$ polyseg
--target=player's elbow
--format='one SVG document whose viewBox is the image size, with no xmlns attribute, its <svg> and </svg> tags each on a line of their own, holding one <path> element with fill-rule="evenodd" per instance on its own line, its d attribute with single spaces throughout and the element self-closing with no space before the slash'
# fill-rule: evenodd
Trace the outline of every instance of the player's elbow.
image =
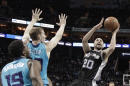
<svg viewBox="0 0 130 86">
<path fill-rule="evenodd" d="M 63 34 L 56 34 L 56 37 L 60 39 L 62 38 Z"/>
<path fill-rule="evenodd" d="M 38 79 L 36 77 L 33 73 L 31 76 L 30 74 L 30 78 L 35 81 L 36 80 Z"/>
<path fill-rule="evenodd" d="M 89 42 L 86 40 L 82 40 L 82 44 L 84 45 L 85 44 Z"/>
<path fill-rule="evenodd" d="M 25 45 L 29 42 L 29 38 L 22 38 L 22 40 Z"/>
<path fill-rule="evenodd" d="M 87 43 L 88 41 L 84 39 L 83 38 L 82 43 Z"/>
</svg>

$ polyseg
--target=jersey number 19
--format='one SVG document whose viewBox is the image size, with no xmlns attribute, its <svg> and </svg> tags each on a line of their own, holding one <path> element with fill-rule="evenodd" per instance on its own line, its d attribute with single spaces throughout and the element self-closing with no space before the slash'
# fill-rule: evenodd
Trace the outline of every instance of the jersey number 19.
<svg viewBox="0 0 130 86">
<path fill-rule="evenodd" d="M 19 73 L 15 73 L 12 75 L 7 75 L 6 77 L 8 85 L 8 86 L 24 86 L 24 84 L 22 72 L 17 72 Z M 11 84 L 12 84 L 13 85 L 11 85 Z"/>
</svg>

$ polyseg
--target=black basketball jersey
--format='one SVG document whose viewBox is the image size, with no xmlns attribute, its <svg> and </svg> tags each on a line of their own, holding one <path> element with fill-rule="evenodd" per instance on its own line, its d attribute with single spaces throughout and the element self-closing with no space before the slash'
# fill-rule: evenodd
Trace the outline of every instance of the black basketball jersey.
<svg viewBox="0 0 130 86">
<path fill-rule="evenodd" d="M 84 57 L 83 59 L 83 63 L 82 68 L 80 73 L 80 77 L 78 78 L 90 80 L 94 80 L 98 81 L 100 79 L 101 75 L 102 69 L 105 67 L 106 63 L 103 59 L 102 54 L 101 56 L 101 52 L 96 51 L 92 50 L 88 52 L 87 52 Z"/>
</svg>

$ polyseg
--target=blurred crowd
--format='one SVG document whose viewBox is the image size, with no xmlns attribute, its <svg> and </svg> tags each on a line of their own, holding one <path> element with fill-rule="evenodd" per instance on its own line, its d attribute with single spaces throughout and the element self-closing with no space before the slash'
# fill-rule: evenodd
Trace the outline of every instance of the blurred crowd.
<svg viewBox="0 0 130 86">
<path fill-rule="evenodd" d="M 71 3 L 66 4 L 57 0 L 51 1 L 52 0 L 47 1 L 45 0 L 34 4 L 34 2 L 30 3 L 30 6 L 28 6 L 29 2 L 28 0 L 25 4 L 25 2 L 17 0 L 18 1 L 11 2 L 7 0 L 1 0 L 0 9 L 0 16 L 1 20 L 3 18 L 7 19 L 8 18 L 15 18 L 29 20 L 31 19 L 31 10 L 35 8 L 37 6 L 42 9 L 44 10 L 42 17 L 45 18 L 41 21 L 51 24 L 56 24 L 57 21 L 58 23 L 58 15 L 61 13 L 65 13 L 69 16 L 68 17 L 67 23 L 68 27 L 91 27 L 95 25 L 101 18 L 102 17 L 115 16 L 119 21 L 121 25 L 122 29 L 128 29 L 130 26 L 130 17 L 129 15 L 130 11 L 128 7 L 129 6 L 127 2 L 126 0 L 125 0 L 126 2 L 123 2 L 125 6 L 123 8 L 122 4 L 119 4 L 117 8 L 110 8 L 110 7 L 114 6 L 119 3 L 122 3 L 122 0 L 119 1 L 121 2 L 116 2 L 118 1 L 114 0 L 115 2 L 110 2 L 113 3 L 113 4 L 109 4 L 109 7 L 105 7 L 105 8 L 103 7 L 107 5 L 104 4 L 109 2 L 99 3 L 101 4 L 96 4 L 96 2 L 89 7 L 82 7 L 82 6 L 78 8 L 71 8 L 71 6 L 68 6 Z M 96 8 L 93 7 L 97 5 L 101 6 Z M 44 4 L 42 5 L 41 5 L 42 2 Z M 40 3 L 40 5 L 38 5 L 39 3 Z M 114 5 L 113 5 L 114 3 L 116 4 Z M 67 6 L 63 6 L 66 5 L 68 5 Z M 58 3 L 59 1 L 59 5 Z"/>
</svg>

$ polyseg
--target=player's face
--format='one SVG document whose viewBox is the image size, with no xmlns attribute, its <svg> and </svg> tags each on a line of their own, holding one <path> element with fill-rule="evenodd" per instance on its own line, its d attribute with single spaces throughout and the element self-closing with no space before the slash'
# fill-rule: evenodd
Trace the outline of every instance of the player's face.
<svg viewBox="0 0 130 86">
<path fill-rule="evenodd" d="M 100 38 L 96 38 L 96 40 L 94 42 L 94 48 L 99 49 L 97 50 L 101 50 L 103 48 L 104 44 L 103 40 Z"/>
</svg>

